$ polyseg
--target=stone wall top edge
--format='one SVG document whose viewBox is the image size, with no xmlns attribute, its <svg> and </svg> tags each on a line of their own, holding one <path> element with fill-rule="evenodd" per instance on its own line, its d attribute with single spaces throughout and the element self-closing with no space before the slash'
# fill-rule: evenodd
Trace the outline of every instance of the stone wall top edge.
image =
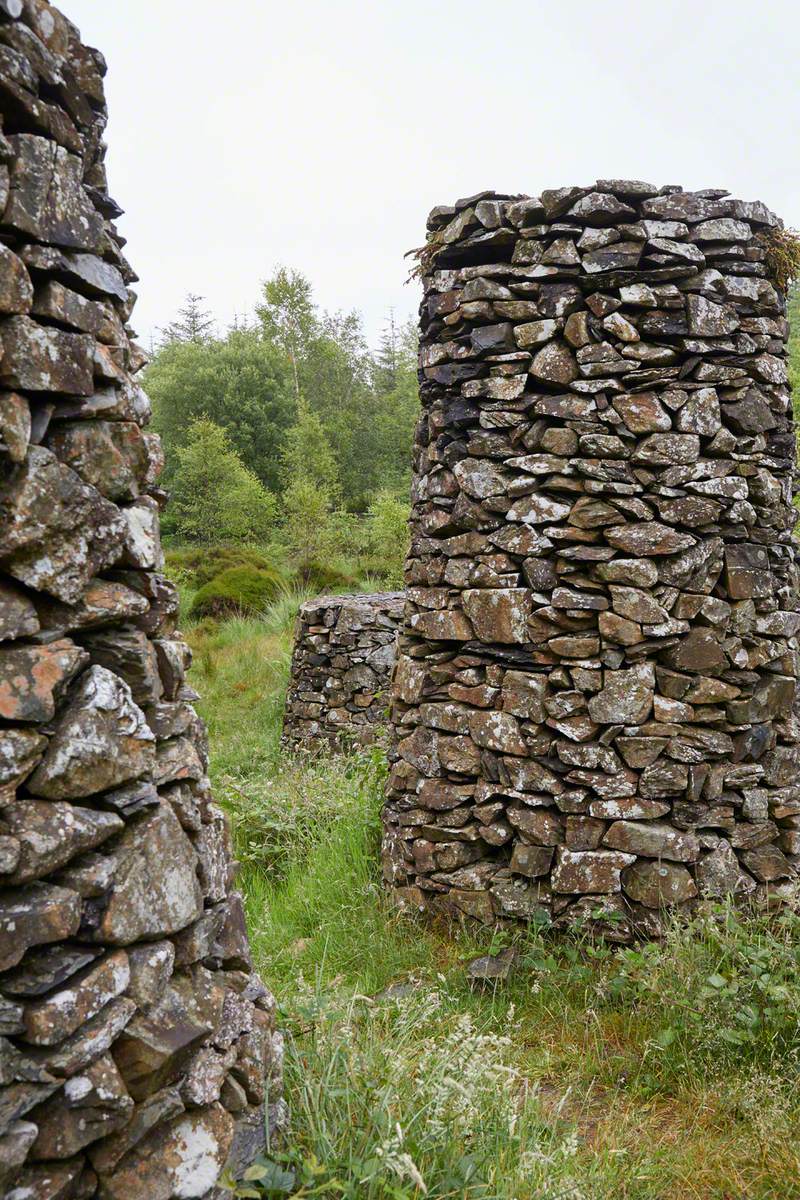
<svg viewBox="0 0 800 1200">
<path fill-rule="evenodd" d="M 718 216 L 732 216 L 762 227 L 783 227 L 783 221 L 761 200 L 742 200 L 723 188 L 692 189 L 673 184 L 657 185 L 638 180 L 602 179 L 588 185 L 573 185 L 543 189 L 538 193 L 509 193 L 485 190 L 449 203 L 435 206 L 430 212 L 427 223 L 429 234 L 445 227 L 454 218 L 479 205 L 486 209 L 499 204 L 502 212 L 502 223 L 508 223 L 519 229 L 525 223 L 535 220 L 546 224 L 566 218 L 588 224 L 597 224 L 593 220 L 583 221 L 580 213 L 569 212 L 570 208 L 588 196 L 600 194 L 613 196 L 633 208 L 648 207 L 652 202 L 663 203 L 671 196 L 691 198 L 718 209 Z M 701 216 L 687 218 L 689 225 L 709 218 Z M 451 240 L 460 240 L 460 233 Z"/>
<path fill-rule="evenodd" d="M 334 608 L 355 602 L 377 607 L 386 606 L 403 601 L 405 593 L 401 591 L 394 592 L 366 593 L 331 594 L 316 596 L 304 602 L 301 607 L 301 613 L 312 612 L 322 608 Z"/>
</svg>

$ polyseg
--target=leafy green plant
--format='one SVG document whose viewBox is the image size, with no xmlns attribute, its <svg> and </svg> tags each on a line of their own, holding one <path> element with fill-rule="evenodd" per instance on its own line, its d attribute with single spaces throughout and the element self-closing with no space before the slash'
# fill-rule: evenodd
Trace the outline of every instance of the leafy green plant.
<svg viewBox="0 0 800 1200">
<path fill-rule="evenodd" d="M 410 542 L 409 526 L 410 504 L 390 492 L 380 492 L 371 503 L 367 515 L 367 538 L 368 562 L 370 570 L 383 578 L 388 585 L 402 587 L 404 565 Z"/>
<path fill-rule="evenodd" d="M 764 1069 L 797 1049 L 797 1030 L 800 1025 L 800 916 L 790 909 L 776 914 L 741 914 L 731 905 L 719 905 L 699 915 L 692 923 L 672 926 L 664 944 L 653 943 L 619 951 L 608 981 L 609 995 L 616 1004 L 633 1004 L 640 1013 L 651 1015 L 656 1005 L 661 1015 L 655 1036 L 658 1045 L 670 1054 L 662 1056 L 662 1068 L 683 1070 L 689 1057 L 719 1071 L 747 1061 Z"/>
</svg>

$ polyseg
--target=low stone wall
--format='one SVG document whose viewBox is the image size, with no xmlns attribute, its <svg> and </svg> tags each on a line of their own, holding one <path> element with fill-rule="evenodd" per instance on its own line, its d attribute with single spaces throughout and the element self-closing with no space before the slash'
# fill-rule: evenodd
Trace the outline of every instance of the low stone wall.
<svg viewBox="0 0 800 1200">
<path fill-rule="evenodd" d="M 403 614 L 404 593 L 381 593 L 369 595 L 323 596 L 304 603 L 298 615 L 283 731 L 284 742 L 290 749 L 372 745 L 386 721 L 390 677 L 394 665 L 397 630 Z"/>
<path fill-rule="evenodd" d="M 12 1200 L 163 1200 L 216 1195 L 215 1182 L 226 1160 L 236 1174 L 264 1144 L 264 1103 L 272 1127 L 281 1119 L 280 1054 L 273 999 L 253 971 L 226 823 L 209 790 L 205 731 L 184 678 L 190 655 L 176 628 L 178 596 L 162 572 L 159 526 L 161 450 L 157 436 L 146 431 L 150 408 L 136 377 L 144 361 L 127 325 L 135 299 L 104 171 L 104 58 L 81 44 L 78 31 L 44 0 L 0 0 L 0 426 L 0 1194 Z"/>
<path fill-rule="evenodd" d="M 658 932 L 663 905 L 692 907 L 699 896 L 751 895 L 795 880 L 800 849 L 800 786 L 796 700 L 800 620 L 792 490 L 796 451 L 787 378 L 785 296 L 773 277 L 771 253 L 779 221 L 763 204 L 733 200 L 723 191 L 687 192 L 629 181 L 606 181 L 519 198 L 486 193 L 433 211 L 424 252 L 420 366 L 422 414 L 417 431 L 408 599 L 394 686 L 393 720 L 398 743 L 386 800 L 384 860 L 387 879 L 407 902 L 490 919 L 516 917 L 568 924 L 602 914 L 607 932 L 618 939 Z"/>
</svg>

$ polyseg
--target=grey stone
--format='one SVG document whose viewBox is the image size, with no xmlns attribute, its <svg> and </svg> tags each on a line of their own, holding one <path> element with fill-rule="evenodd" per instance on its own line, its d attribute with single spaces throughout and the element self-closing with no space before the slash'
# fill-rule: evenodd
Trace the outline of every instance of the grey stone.
<svg viewBox="0 0 800 1200">
<path fill-rule="evenodd" d="M 4 353 L 0 362 L 0 382 L 4 387 L 35 392 L 52 392 L 75 396 L 90 396 L 94 389 L 92 364 L 93 342 L 88 335 L 66 332 L 52 327 L 42 326 L 25 316 L 13 316 L 0 324 L 0 340 Z"/>
<path fill-rule="evenodd" d="M 4 886 L 25 883 L 42 878 L 63 866 L 81 852 L 98 846 L 125 827 L 123 821 L 113 814 L 75 806 L 67 803 L 29 799 L 18 799 L 0 810 L 0 830 L 16 840 L 18 847 L 15 866 L 3 879 Z"/>
<path fill-rule="evenodd" d="M 607 850 L 585 851 L 573 851 L 559 847 L 556 851 L 556 859 L 552 875 L 553 890 L 560 893 L 585 894 L 606 894 L 621 891 L 621 871 L 635 862 L 634 855 Z"/>
<path fill-rule="evenodd" d="M 655 680 L 655 672 L 651 663 L 645 663 L 626 670 L 604 671 L 602 690 L 588 701 L 589 714 L 593 720 L 606 723 L 641 724 L 648 719 L 652 709 Z"/>
<path fill-rule="evenodd" d="M 698 890 L 687 868 L 668 862 L 651 862 L 638 862 L 625 870 L 622 876 L 623 889 L 631 899 L 648 907 L 659 908 L 666 905 L 682 903 L 697 896 Z"/>
<path fill-rule="evenodd" d="M 130 690 L 124 682 L 103 667 L 93 666 L 83 675 L 71 697 L 69 706 L 57 723 L 43 760 L 34 773 L 28 785 L 33 794 L 48 799 L 75 799 L 92 795 L 146 774 L 154 765 L 155 740 L 140 709 L 133 702 Z"/>
<path fill-rule="evenodd" d="M 163 803 L 157 810 L 145 812 L 135 817 L 110 853 L 110 892 L 93 935 L 93 940 L 123 946 L 177 932 L 197 920 L 202 911 L 202 894 L 197 876 L 197 855 L 169 805 Z"/>
</svg>

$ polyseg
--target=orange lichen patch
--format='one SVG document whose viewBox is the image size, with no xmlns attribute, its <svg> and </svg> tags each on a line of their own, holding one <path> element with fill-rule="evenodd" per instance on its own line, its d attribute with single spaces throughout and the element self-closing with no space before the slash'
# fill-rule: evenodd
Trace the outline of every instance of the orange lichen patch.
<svg viewBox="0 0 800 1200">
<path fill-rule="evenodd" d="M 48 645 L 42 646 L 21 646 L 0 651 L 0 716 L 7 720 L 40 721 L 51 719 L 55 712 L 56 699 L 65 685 L 88 660 L 87 653 L 67 638 Z"/>
</svg>

